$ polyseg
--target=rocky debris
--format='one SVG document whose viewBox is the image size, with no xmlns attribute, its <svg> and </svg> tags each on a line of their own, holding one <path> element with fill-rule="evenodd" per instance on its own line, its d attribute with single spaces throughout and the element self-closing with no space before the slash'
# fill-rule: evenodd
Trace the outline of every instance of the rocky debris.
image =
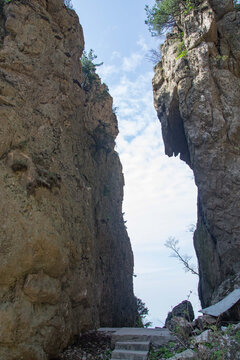
<svg viewBox="0 0 240 360">
<path fill-rule="evenodd" d="M 198 355 L 199 359 L 207 360 L 213 358 L 211 359 L 216 359 L 231 360 L 240 359 L 240 337 L 239 324 L 234 325 L 230 325 L 223 330 L 221 328 L 213 327 L 198 336 L 193 338 L 192 347 Z"/>
<path fill-rule="evenodd" d="M 6 4 L 0 16 L 1 31 L 0 64 L 0 189 L 1 193 L 0 214 L 0 360 L 45 360 L 56 356 L 73 341 L 76 335 L 101 326 L 130 326 L 135 323 L 136 303 L 133 294 L 133 255 L 122 215 L 123 186 L 124 182 L 119 158 L 114 149 L 118 129 L 116 116 L 112 113 L 112 99 L 98 79 L 96 84 L 86 91 L 81 87 L 82 75 L 80 58 L 84 47 L 83 33 L 77 16 L 73 10 L 67 9 L 62 0 L 13 0 Z"/>
<path fill-rule="evenodd" d="M 196 325 L 203 323 L 200 321 L 195 321 L 189 324 L 190 326 L 191 332 L 189 332 L 189 326 L 187 332 L 184 331 L 184 328 L 178 327 L 175 328 L 172 333 L 176 338 L 176 340 L 162 346 L 152 346 L 149 357 L 149 360 L 180 359 L 196 359 L 207 360 L 211 359 L 232 360 L 240 360 L 240 323 L 234 324 L 229 324 L 223 327 L 218 321 L 218 319 L 215 319 L 215 323 L 210 326 L 207 330 L 203 330 Z M 175 318 L 179 320 L 181 318 Z"/>
<path fill-rule="evenodd" d="M 239 210 L 240 196 L 240 149 L 239 145 L 240 123 L 240 11 L 234 11 L 232 1 L 225 1 L 211 0 L 202 2 L 199 6 L 188 13 L 182 14 L 177 27 L 167 37 L 165 42 L 161 48 L 162 60 L 155 66 L 155 75 L 153 80 L 154 102 L 162 127 L 162 131 L 165 147 L 165 151 L 168 156 L 179 155 L 192 168 L 198 190 L 198 219 L 197 228 L 194 235 L 194 244 L 198 258 L 200 279 L 199 288 L 199 295 L 203 308 L 212 305 L 216 300 L 216 294 L 221 285 L 230 278 L 237 277 L 240 271 L 239 252 L 240 214 Z M 184 53 L 179 53 L 179 45 L 183 41 L 186 49 Z M 222 299 L 222 294 L 218 301 Z"/>
<path fill-rule="evenodd" d="M 202 343 L 206 342 L 205 343 L 210 341 L 210 335 L 212 331 L 213 330 L 208 329 L 204 331 L 199 335 L 195 337 L 194 338 L 193 340 L 194 344 L 198 344 Z"/>
<path fill-rule="evenodd" d="M 193 324 L 194 328 L 197 328 L 202 331 L 212 326 L 210 325 L 215 325 L 216 323 L 216 318 L 209 315 L 202 315 L 204 316 L 199 316 L 198 318 L 194 320 Z"/>
<path fill-rule="evenodd" d="M 167 358 L 174 359 L 201 359 L 205 360 L 214 359 L 231 360 L 240 359 L 240 323 L 234 324 L 230 322 L 226 322 L 226 318 L 219 316 L 218 317 L 205 314 L 192 321 L 187 321 L 187 319 L 179 315 L 183 314 L 187 315 L 185 311 L 181 312 L 184 307 L 179 305 L 172 310 L 177 309 L 180 311 L 175 311 L 175 315 L 171 313 L 171 317 L 167 324 L 167 326 L 171 333 L 176 339 L 163 346 L 152 346 L 151 349 L 149 360 L 162 360 Z"/>
<path fill-rule="evenodd" d="M 240 360 L 240 323 L 234 325 L 232 324 L 223 327 L 218 324 L 215 318 L 215 324 L 208 329 L 204 331 L 196 327 L 193 321 L 192 325 L 192 333 L 184 339 L 180 333 L 175 331 L 171 339 L 167 336 L 160 344 L 151 340 L 151 344 L 149 353 L 148 360 L 182 359 L 223 360 Z M 115 331 L 126 331 L 126 329 L 108 329 L 105 334 L 102 329 L 98 332 L 91 332 L 80 337 L 76 344 L 63 352 L 60 357 L 54 360 L 93 360 L 101 359 L 108 360 L 118 358 L 122 353 L 126 359 L 136 356 L 140 358 L 142 355 L 135 352 L 132 350 L 147 350 L 150 342 L 141 340 L 145 335 L 138 335 L 136 339 L 127 340 L 116 343 L 117 351 L 111 352 L 111 338 Z M 159 330 L 159 336 L 165 337 L 165 329 Z M 155 329 L 143 329 L 146 335 L 148 330 L 153 331 Z M 133 329 L 135 333 L 137 329 Z M 128 329 L 131 333 L 131 328 Z M 126 351 L 119 351 L 124 349 Z"/>
<path fill-rule="evenodd" d="M 180 317 L 185 319 L 188 321 L 193 321 L 194 317 L 194 313 L 192 305 L 190 301 L 186 300 L 185 300 L 181 302 L 181 303 L 174 307 L 172 311 L 168 313 L 165 323 L 165 327 L 169 327 L 169 323 L 170 323 L 172 318 Z"/>
<path fill-rule="evenodd" d="M 170 358 L 170 359 L 175 360 L 193 359 L 198 359 L 198 355 L 193 351 L 190 349 L 188 349 L 184 351 Z"/>
<path fill-rule="evenodd" d="M 67 349 L 57 358 L 54 360 L 101 360 L 99 359 L 106 360 L 110 360 L 112 351 L 110 346 L 111 344 L 111 337 L 102 333 L 95 331 L 91 331 L 79 337 L 79 338 L 75 344 Z"/>
<path fill-rule="evenodd" d="M 177 332 L 183 336 L 186 337 L 184 336 L 188 337 L 192 332 L 192 327 L 191 323 L 184 318 L 180 317 L 173 317 L 169 323 L 167 325 L 168 329 L 173 333 Z"/>
</svg>

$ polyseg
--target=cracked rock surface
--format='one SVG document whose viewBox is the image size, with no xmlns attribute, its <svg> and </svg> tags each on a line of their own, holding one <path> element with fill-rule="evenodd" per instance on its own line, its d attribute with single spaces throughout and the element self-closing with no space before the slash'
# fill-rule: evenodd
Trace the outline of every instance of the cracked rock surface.
<svg viewBox="0 0 240 360">
<path fill-rule="evenodd" d="M 176 28 L 168 36 L 162 47 L 162 61 L 156 65 L 153 83 L 155 106 L 161 123 L 166 155 L 172 156 L 180 154 L 180 158 L 192 168 L 198 190 L 198 219 L 197 228 L 194 235 L 194 243 L 199 263 L 200 278 L 199 291 L 202 306 L 206 307 L 224 295 L 216 294 L 221 283 L 232 277 L 237 278 L 240 271 L 240 214 L 239 210 L 240 198 L 240 147 L 239 143 L 240 135 L 240 12 L 234 10 L 231 1 L 203 1 L 200 7 L 187 14 L 183 14 Z M 183 39 L 188 54 L 177 59 L 179 44 Z M 240 283 L 233 282 L 233 286 L 239 287 Z"/>
<path fill-rule="evenodd" d="M 84 46 L 83 33 L 75 12 L 66 8 L 61 0 L 14 0 L 5 5 L 1 20 L 0 75 L 0 212 L 1 216 L 0 227 L 0 360 L 44 360 L 54 357 L 71 342 L 75 335 L 100 326 L 131 326 L 134 322 L 136 309 L 132 286 L 133 258 L 131 247 L 122 216 L 123 180 L 121 165 L 117 154 L 114 150 L 116 136 L 118 132 L 116 116 L 112 113 L 112 98 L 104 92 L 105 86 L 98 83 L 98 90 L 106 95 L 99 100 L 94 86 L 87 91 L 81 88 L 82 77 L 80 59 Z"/>
</svg>

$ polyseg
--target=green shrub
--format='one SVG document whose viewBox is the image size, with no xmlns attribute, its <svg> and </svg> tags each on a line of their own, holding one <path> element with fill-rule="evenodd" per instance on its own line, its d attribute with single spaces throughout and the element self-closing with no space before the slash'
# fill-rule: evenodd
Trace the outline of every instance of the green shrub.
<svg viewBox="0 0 240 360">
<path fill-rule="evenodd" d="M 96 84 L 98 80 L 98 77 L 96 73 L 96 67 L 100 66 L 104 63 L 94 64 L 93 62 L 97 57 L 92 49 L 91 48 L 88 54 L 84 51 L 82 56 L 81 59 L 82 69 L 83 79 L 82 84 L 81 84 L 83 89 L 87 91 L 91 89 L 94 83 Z"/>
<path fill-rule="evenodd" d="M 145 9 L 147 14 L 147 19 L 145 22 L 148 26 L 150 31 L 153 36 L 161 35 L 169 29 L 176 23 L 176 19 L 179 15 L 183 14 L 187 14 L 202 2 L 202 0 L 155 0 L 155 3 L 152 8 L 146 5 Z"/>
<path fill-rule="evenodd" d="M 234 9 L 238 11 L 240 11 L 240 1 L 238 0 L 233 0 Z"/>
<path fill-rule="evenodd" d="M 182 39 L 177 48 L 177 56 L 176 58 L 177 60 L 181 58 L 186 58 L 188 54 L 188 51 L 186 47 L 183 39 Z"/>
<path fill-rule="evenodd" d="M 137 318 L 136 327 L 143 327 L 147 328 L 147 327 L 151 326 L 152 323 L 150 322 L 144 322 L 145 319 L 149 312 L 149 310 L 146 306 L 145 304 L 141 299 L 137 298 L 136 298 L 137 304 L 137 310 L 138 314 Z"/>
<path fill-rule="evenodd" d="M 103 62 L 97 64 L 93 62 L 97 57 L 92 49 L 90 49 L 90 50 L 87 54 L 85 50 L 80 60 L 81 61 L 82 69 L 82 75 L 81 88 L 87 92 L 89 92 L 92 90 L 93 97 L 92 99 L 96 102 L 100 102 L 107 98 L 109 95 L 109 90 L 108 86 L 104 83 L 101 84 L 101 80 L 97 74 L 95 69 L 103 64 Z"/>
</svg>

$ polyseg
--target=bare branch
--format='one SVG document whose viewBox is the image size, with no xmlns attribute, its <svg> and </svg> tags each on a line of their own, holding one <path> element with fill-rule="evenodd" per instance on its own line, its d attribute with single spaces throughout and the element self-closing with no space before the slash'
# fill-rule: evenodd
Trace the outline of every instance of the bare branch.
<svg viewBox="0 0 240 360">
<path fill-rule="evenodd" d="M 164 245 L 171 250 L 172 250 L 172 252 L 170 256 L 177 258 L 184 266 L 185 271 L 188 271 L 195 275 L 198 275 L 199 277 L 199 274 L 195 269 L 194 265 L 190 264 L 191 256 L 187 255 L 181 255 L 180 252 L 180 248 L 176 245 L 178 245 L 179 241 L 173 237 L 169 237 L 167 241 L 166 241 Z"/>
<path fill-rule="evenodd" d="M 159 50 L 153 49 L 149 50 L 149 51 L 146 56 L 145 56 L 147 60 L 151 62 L 155 65 L 159 62 L 161 61 L 161 53 L 159 48 Z"/>
</svg>

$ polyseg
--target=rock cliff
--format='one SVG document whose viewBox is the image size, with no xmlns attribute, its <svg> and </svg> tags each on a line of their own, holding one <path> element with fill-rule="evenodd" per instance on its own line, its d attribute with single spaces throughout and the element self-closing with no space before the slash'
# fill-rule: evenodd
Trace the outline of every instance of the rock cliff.
<svg viewBox="0 0 240 360">
<path fill-rule="evenodd" d="M 165 151 L 168 156 L 179 155 L 192 168 L 198 190 L 198 219 L 197 228 L 194 235 L 194 243 L 199 263 L 200 278 L 199 287 L 199 293 L 203 308 L 219 300 L 224 294 L 219 294 L 219 290 L 225 288 L 225 292 L 233 290 L 233 286 L 240 286 L 239 276 L 240 270 L 240 213 L 239 209 L 240 201 L 240 147 L 239 143 L 240 135 L 240 12 L 234 10 L 232 0 L 211 0 L 202 2 L 199 6 L 188 13 L 183 14 L 161 48 L 162 61 L 156 65 L 153 83 L 155 106 L 162 125 L 162 130 L 165 147 Z M 228 284 L 228 288 L 221 285 Z"/>
<path fill-rule="evenodd" d="M 84 47 L 83 33 L 75 12 L 66 8 L 62 0 L 13 0 L 1 10 L 0 86 L 0 189 L 1 193 L 0 212 L 1 216 L 0 229 L 0 360 L 44 360 L 54 357 L 80 332 L 100 326 L 130 326 L 134 324 L 136 307 L 133 292 L 132 278 L 133 272 L 133 255 L 122 216 L 123 180 L 121 165 L 117 154 L 114 150 L 115 140 L 118 130 L 116 117 L 112 111 L 112 99 L 101 82 L 87 90 L 83 90 L 80 58 Z"/>
</svg>

